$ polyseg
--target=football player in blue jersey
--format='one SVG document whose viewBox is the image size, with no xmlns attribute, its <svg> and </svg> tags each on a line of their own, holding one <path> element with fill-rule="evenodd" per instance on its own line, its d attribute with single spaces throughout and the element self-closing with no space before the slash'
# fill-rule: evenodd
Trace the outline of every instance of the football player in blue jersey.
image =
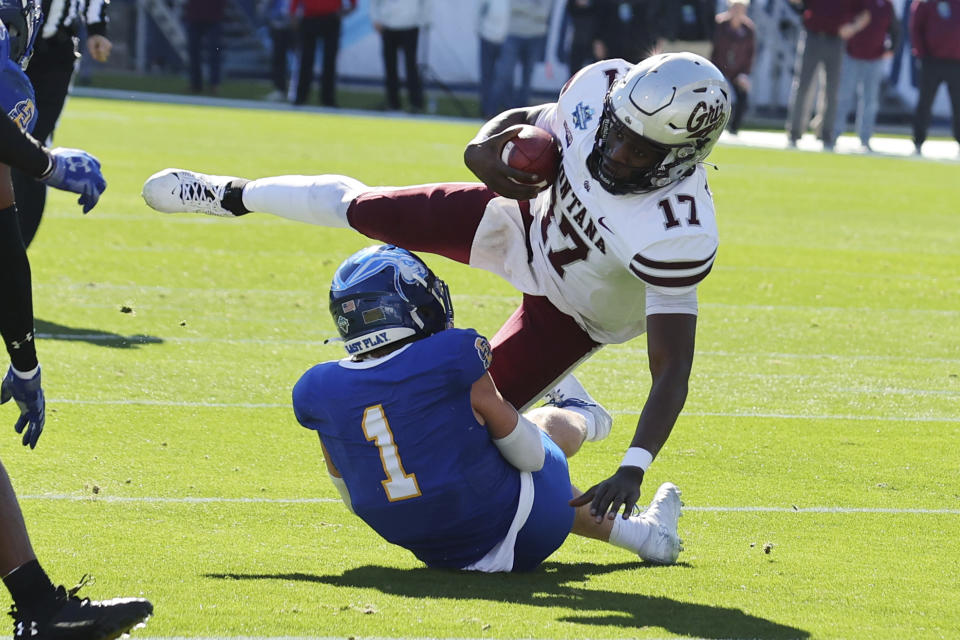
<svg viewBox="0 0 960 640">
<path fill-rule="evenodd" d="M 92 209 L 106 185 L 96 159 L 83 151 L 72 149 L 47 150 L 29 135 L 36 118 L 32 86 L 23 71 L 31 54 L 33 41 L 40 26 L 40 9 L 34 0 L 0 0 L 0 104 L 5 112 L 0 118 L 0 300 L 0 331 L 12 363 L 0 385 L 0 404 L 13 399 L 20 411 L 15 426 L 24 444 L 34 448 L 45 424 L 45 404 L 33 335 L 32 295 L 29 264 L 19 228 L 9 167 L 15 166 L 54 187 L 79 194 L 84 213 Z M 76 597 L 75 589 L 54 586 L 36 558 L 8 475 L 0 463 L 0 574 L 13 599 L 14 638 L 37 640 L 98 640 L 116 637 L 148 619 L 153 606 L 145 599 L 116 599 L 100 603 Z"/>
<path fill-rule="evenodd" d="M 349 357 L 319 364 L 304 373 L 293 389 L 293 408 L 300 424 L 318 433 L 328 470 L 346 505 L 385 539 L 409 550 L 429 566 L 484 571 L 525 571 L 535 568 L 560 546 L 570 532 L 611 542 L 655 563 L 673 564 L 682 548 L 676 529 L 681 506 L 678 488 L 664 483 L 644 514 L 597 522 L 586 505 L 575 509 L 569 502 L 579 492 L 571 485 L 566 461 L 585 441 L 588 403 L 549 405 L 521 415 L 499 393 L 489 373 L 492 352 L 488 341 L 472 329 L 453 329 L 453 311 L 446 285 L 415 254 L 389 244 L 362 249 L 342 263 L 334 275 L 329 298 L 330 311 Z"/>
</svg>

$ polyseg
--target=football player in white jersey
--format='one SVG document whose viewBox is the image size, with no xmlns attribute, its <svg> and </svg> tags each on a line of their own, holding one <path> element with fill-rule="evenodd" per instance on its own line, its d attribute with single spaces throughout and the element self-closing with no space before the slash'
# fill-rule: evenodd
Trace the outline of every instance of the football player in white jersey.
<svg viewBox="0 0 960 640">
<path fill-rule="evenodd" d="M 522 303 L 491 341 L 494 361 L 489 371 L 504 397 L 522 411 L 549 391 L 588 414 L 588 440 L 605 438 L 613 420 L 568 373 L 602 345 L 623 342 L 646 332 L 652 383 L 631 444 L 618 470 L 574 502 L 591 505 L 595 518 L 629 516 L 638 499 L 644 473 L 665 442 L 685 402 L 694 349 L 697 312 L 696 286 L 712 268 L 718 244 L 713 202 L 702 163 L 719 138 L 730 112 L 728 87 L 720 71 L 706 59 L 689 53 L 655 55 L 634 66 L 620 59 L 598 62 L 578 72 L 561 90 L 557 102 L 506 111 L 484 124 L 465 150 L 464 161 L 484 184 L 452 183 L 399 187 L 369 187 L 350 177 L 335 175 L 274 177 L 250 180 L 168 168 L 148 178 L 142 193 L 149 206 L 161 212 L 196 212 L 232 217 L 256 211 L 323 226 L 352 228 L 371 238 L 414 251 L 434 253 L 502 275 L 524 294 Z M 540 178 L 505 165 L 500 151 L 524 123 L 547 129 L 560 141 L 563 157 L 559 177 L 547 191 L 531 185 Z"/>
</svg>

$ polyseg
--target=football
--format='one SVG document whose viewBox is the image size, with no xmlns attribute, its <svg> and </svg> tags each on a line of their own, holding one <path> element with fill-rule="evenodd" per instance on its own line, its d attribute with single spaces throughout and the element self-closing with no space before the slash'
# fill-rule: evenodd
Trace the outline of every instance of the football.
<svg viewBox="0 0 960 640">
<path fill-rule="evenodd" d="M 541 178 L 540 182 L 534 184 L 544 189 L 554 182 L 558 174 L 561 158 L 561 152 L 558 143 L 548 131 L 531 125 L 521 125 L 519 134 L 504 145 L 501 156 L 504 163 L 516 169 L 535 174 Z"/>
</svg>

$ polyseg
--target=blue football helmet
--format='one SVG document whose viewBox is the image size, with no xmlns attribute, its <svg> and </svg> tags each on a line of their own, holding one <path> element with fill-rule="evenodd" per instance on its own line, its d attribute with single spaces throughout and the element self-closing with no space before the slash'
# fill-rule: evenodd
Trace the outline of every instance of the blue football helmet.
<svg viewBox="0 0 960 640">
<path fill-rule="evenodd" d="M 349 356 L 358 355 L 415 336 L 421 339 L 453 326 L 453 310 L 447 285 L 433 274 L 423 261 L 407 250 L 391 245 L 367 247 L 347 258 L 336 271 L 330 289 L 330 311 Z"/>
<path fill-rule="evenodd" d="M 5 28 L 9 58 L 19 65 L 25 70 L 33 53 L 33 46 L 42 23 L 42 12 L 39 0 L 0 0 L 0 20 Z M 1 28 L 0 39 L 4 39 Z M 5 48 L 0 44 L 0 49 Z"/>
</svg>

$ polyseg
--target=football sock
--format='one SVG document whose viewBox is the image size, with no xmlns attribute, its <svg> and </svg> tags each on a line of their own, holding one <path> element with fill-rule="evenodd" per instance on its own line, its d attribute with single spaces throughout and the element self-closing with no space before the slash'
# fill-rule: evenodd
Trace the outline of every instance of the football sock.
<svg viewBox="0 0 960 640">
<path fill-rule="evenodd" d="M 241 179 L 237 178 L 229 182 L 225 189 L 221 203 L 222 207 L 237 216 L 244 215 L 251 212 L 243 205 L 243 189 L 250 180 Z"/>
<path fill-rule="evenodd" d="M 291 175 L 259 179 L 248 182 L 242 190 L 242 205 L 247 210 L 268 213 L 296 221 L 327 227 L 348 228 L 347 211 L 353 199 L 369 187 L 350 177 L 338 175 L 328 175 L 308 176 Z"/>
<path fill-rule="evenodd" d="M 609 538 L 609 542 L 614 545 L 629 550 L 642 556 L 640 552 L 643 546 L 648 539 L 654 525 L 637 517 L 631 517 L 625 520 L 618 515 L 615 519 L 611 533 Z"/>
<path fill-rule="evenodd" d="M 16 606 L 19 611 L 35 610 L 53 602 L 56 596 L 56 591 L 54 586 L 38 561 L 34 559 L 22 565 L 7 575 L 3 577 L 3 581 L 9 591 Z"/>
</svg>

